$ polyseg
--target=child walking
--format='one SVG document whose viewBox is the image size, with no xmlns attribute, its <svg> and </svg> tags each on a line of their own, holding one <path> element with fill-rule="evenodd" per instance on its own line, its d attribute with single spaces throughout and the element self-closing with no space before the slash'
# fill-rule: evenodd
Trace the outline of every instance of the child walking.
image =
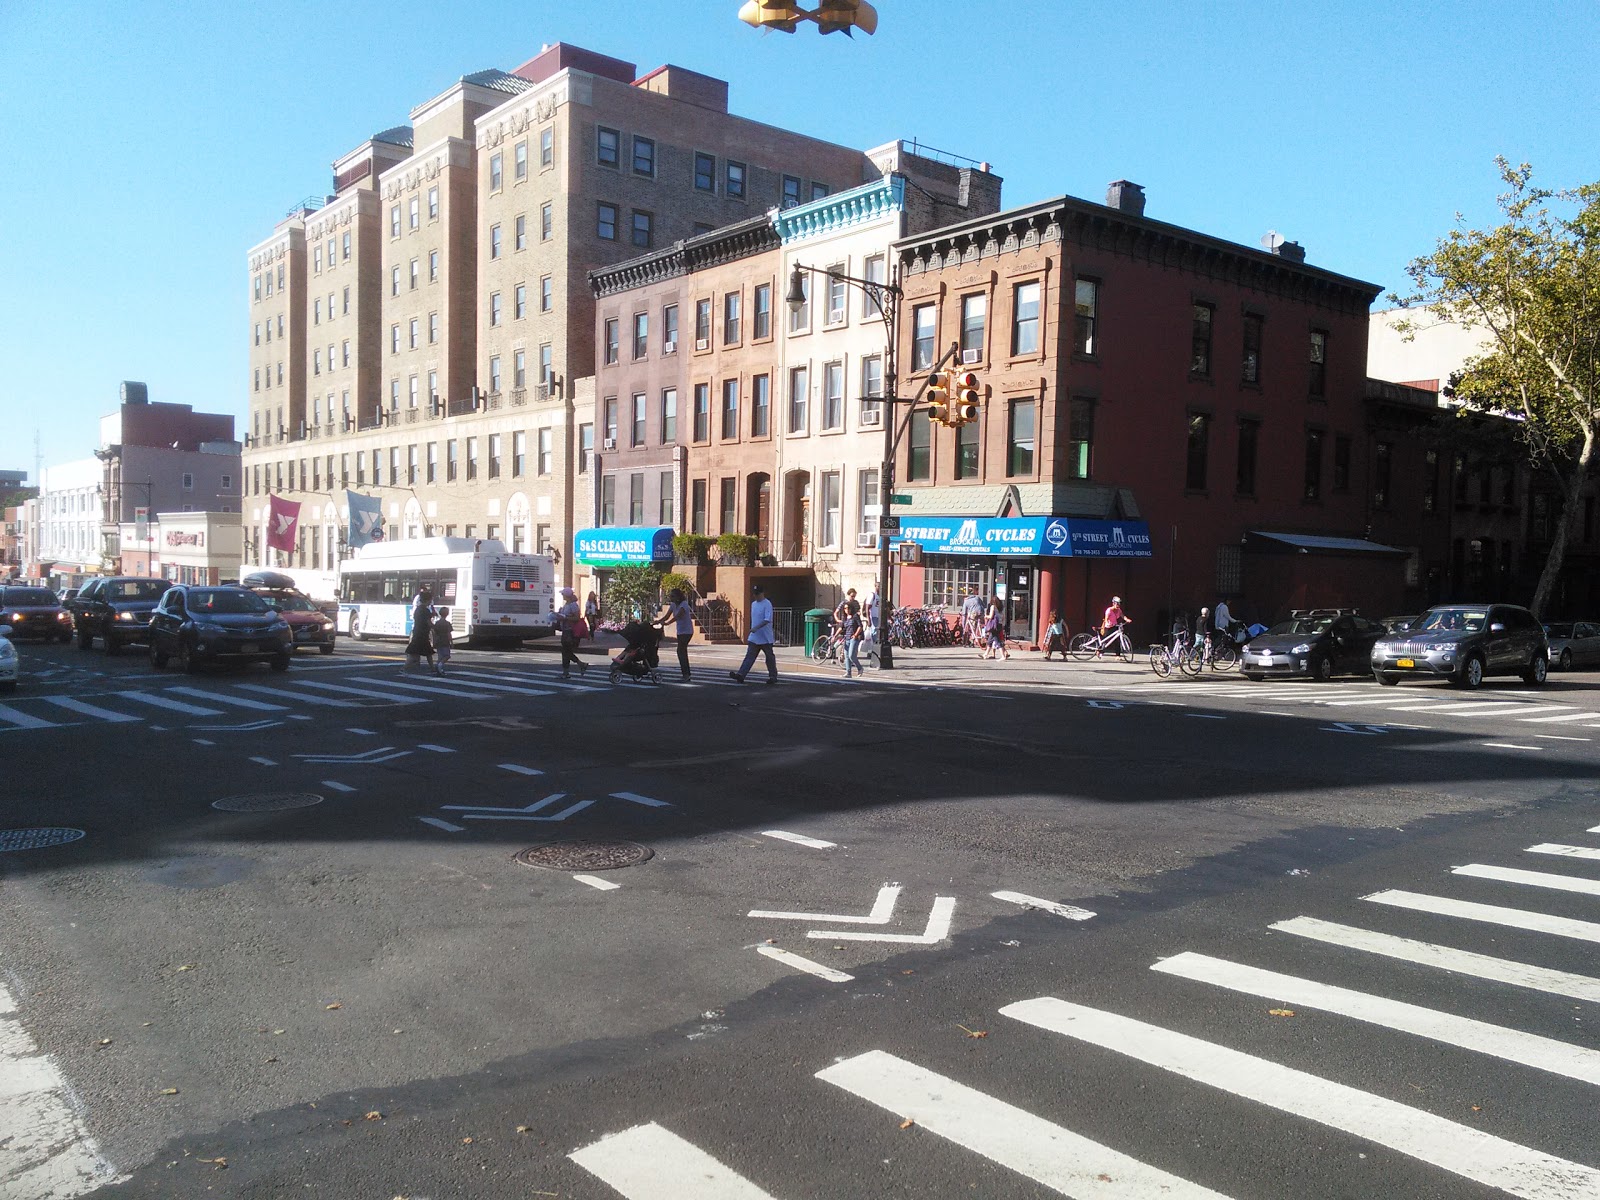
<svg viewBox="0 0 1600 1200">
<path fill-rule="evenodd" d="M 1065 637 L 1065 628 L 1057 612 L 1051 611 L 1049 621 L 1045 635 L 1045 648 L 1044 661 L 1050 661 L 1052 653 L 1060 653 L 1061 661 L 1065 662 L 1067 658 L 1067 647 Z"/>
<path fill-rule="evenodd" d="M 446 665 L 451 658 L 453 642 L 453 628 L 450 618 L 450 607 L 441 607 L 436 610 L 437 614 L 432 623 L 431 633 L 433 650 L 436 658 L 435 673 L 442 676 Z"/>
</svg>

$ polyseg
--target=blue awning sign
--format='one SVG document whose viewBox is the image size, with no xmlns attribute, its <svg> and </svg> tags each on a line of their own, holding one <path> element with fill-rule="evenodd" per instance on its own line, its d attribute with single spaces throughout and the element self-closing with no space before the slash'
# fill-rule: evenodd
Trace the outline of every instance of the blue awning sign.
<svg viewBox="0 0 1600 1200">
<path fill-rule="evenodd" d="M 674 560 L 672 546 L 673 528 L 661 526 L 649 527 L 606 527 L 578 530 L 574 537 L 574 554 L 577 562 L 584 565 L 600 567 L 633 566 L 670 566 Z"/>
<path fill-rule="evenodd" d="M 900 540 L 920 543 L 925 554 L 982 555 L 1026 557 L 1151 557 L 1151 542 L 1147 524 L 1143 521 L 1086 519 L 1058 517 L 1002 518 L 918 517 L 901 516 Z"/>
</svg>

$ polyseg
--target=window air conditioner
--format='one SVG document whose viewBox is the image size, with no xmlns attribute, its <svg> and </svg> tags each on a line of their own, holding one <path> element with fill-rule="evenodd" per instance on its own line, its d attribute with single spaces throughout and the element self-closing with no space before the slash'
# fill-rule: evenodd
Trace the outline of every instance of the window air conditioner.
<svg viewBox="0 0 1600 1200">
<path fill-rule="evenodd" d="M 863 426 L 879 426 L 882 422 L 882 412 L 881 408 L 864 410 L 860 413 L 859 420 L 859 424 Z"/>
<path fill-rule="evenodd" d="M 676 340 L 668 340 L 663 342 L 662 351 L 665 354 L 671 354 L 676 352 Z"/>
<path fill-rule="evenodd" d="M 616 443 L 614 438 L 605 438 L 602 443 L 604 451 L 614 451 L 616 447 Z"/>
<path fill-rule="evenodd" d="M 869 533 L 859 533 L 857 539 L 857 549 L 872 549 L 876 548 L 877 542 L 877 535 Z"/>
<path fill-rule="evenodd" d="M 703 338 L 696 339 L 695 348 L 698 350 L 704 350 L 708 349 L 709 343 L 709 339 Z"/>
<path fill-rule="evenodd" d="M 971 365 L 980 362 L 980 351 L 975 349 L 967 349 L 962 351 L 961 356 L 961 361 L 963 365 Z"/>
</svg>

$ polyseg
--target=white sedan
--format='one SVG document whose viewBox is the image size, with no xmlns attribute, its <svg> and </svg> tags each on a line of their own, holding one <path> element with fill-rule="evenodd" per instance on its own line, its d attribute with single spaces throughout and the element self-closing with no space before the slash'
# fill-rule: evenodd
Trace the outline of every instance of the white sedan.
<svg viewBox="0 0 1600 1200">
<path fill-rule="evenodd" d="M 20 663 L 19 656 L 10 638 L 10 631 L 8 627 L 0 626 L 0 691 L 11 692 L 16 690 L 20 677 Z"/>
</svg>

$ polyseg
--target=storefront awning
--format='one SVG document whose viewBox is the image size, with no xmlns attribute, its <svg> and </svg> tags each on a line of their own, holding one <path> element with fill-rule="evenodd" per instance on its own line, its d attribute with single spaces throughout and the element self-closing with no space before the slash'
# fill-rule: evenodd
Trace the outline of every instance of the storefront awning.
<svg viewBox="0 0 1600 1200">
<path fill-rule="evenodd" d="M 901 515 L 899 540 L 920 543 L 925 554 L 1118 558 L 1151 558 L 1151 543 L 1147 522 L 1132 520 L 1099 520 L 1049 516 L 1016 518 L 912 517 Z"/>
<path fill-rule="evenodd" d="M 1356 554 L 1407 558 L 1409 551 L 1362 539 L 1317 535 L 1251 530 L 1248 535 L 1246 548 L 1280 553 L 1332 554 Z"/>
<path fill-rule="evenodd" d="M 574 554 L 578 564 L 601 568 L 611 568 L 623 566 L 670 566 L 674 560 L 672 546 L 673 528 L 664 526 L 645 527 L 603 527 L 580 530 L 574 536 Z"/>
</svg>

